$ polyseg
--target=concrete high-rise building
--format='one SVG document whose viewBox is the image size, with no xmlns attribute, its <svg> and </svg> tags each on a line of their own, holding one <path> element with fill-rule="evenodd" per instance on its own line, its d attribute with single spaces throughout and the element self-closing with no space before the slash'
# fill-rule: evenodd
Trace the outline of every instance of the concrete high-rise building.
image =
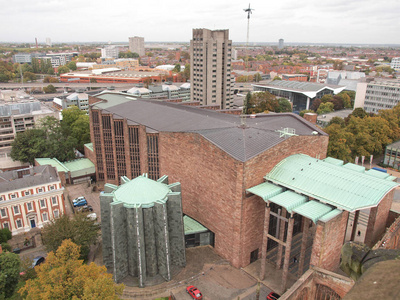
<svg viewBox="0 0 400 300">
<path fill-rule="evenodd" d="M 119 54 L 119 48 L 117 46 L 113 45 L 108 45 L 101 49 L 101 57 L 104 58 L 118 58 Z"/>
<path fill-rule="evenodd" d="M 395 57 L 393 58 L 392 58 L 390 66 L 391 68 L 397 71 L 400 71 L 400 57 Z"/>
<path fill-rule="evenodd" d="M 232 42 L 229 38 L 229 30 L 221 30 L 193 29 L 193 37 L 190 43 L 190 62 L 191 68 L 190 72 L 191 84 L 191 101 L 199 101 L 203 105 L 219 105 L 221 109 L 225 109 L 230 108 L 233 97 L 233 91 L 231 87 L 231 62 Z"/>
<path fill-rule="evenodd" d="M 134 52 L 138 53 L 140 57 L 141 56 L 145 55 L 144 41 L 144 37 L 140 37 L 136 36 L 134 37 L 129 37 L 129 51 L 133 53 Z"/>
<path fill-rule="evenodd" d="M 51 38 L 46 38 L 46 45 L 50 47 L 52 46 Z"/>
<path fill-rule="evenodd" d="M 283 49 L 284 47 L 284 39 L 279 39 L 279 43 L 278 47 L 279 49 Z"/>
</svg>

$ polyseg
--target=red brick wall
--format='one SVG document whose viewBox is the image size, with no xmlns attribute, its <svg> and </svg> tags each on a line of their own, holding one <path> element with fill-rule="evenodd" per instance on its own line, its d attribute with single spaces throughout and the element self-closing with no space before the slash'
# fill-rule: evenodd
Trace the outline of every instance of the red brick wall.
<svg viewBox="0 0 400 300">
<path fill-rule="evenodd" d="M 381 201 L 377 207 L 371 209 L 366 232 L 365 239 L 365 244 L 371 247 L 381 238 L 385 231 L 387 221 L 392 203 L 394 192 L 393 190 L 387 194 Z"/>
<path fill-rule="evenodd" d="M 320 155 L 321 159 L 326 157 L 326 153 L 328 141 L 328 136 L 316 136 L 298 137 L 292 137 L 272 148 L 246 162 L 245 167 L 245 171 L 244 190 L 257 185 L 263 182 L 263 177 L 279 162 L 283 159 L 291 155 L 301 153 L 314 157 Z M 259 255 L 261 255 L 262 236 L 263 232 L 264 216 L 265 202 L 257 196 L 244 198 L 243 230 L 244 234 L 241 242 L 243 255 L 241 261 L 241 266 L 247 266 L 250 262 L 250 253 L 257 248 L 259 249 Z"/>
<path fill-rule="evenodd" d="M 215 249 L 218 254 L 231 261 L 233 265 L 239 266 L 239 246 L 235 237 L 240 234 L 242 183 L 242 175 L 243 163 L 237 161 L 220 149 L 197 134 L 191 133 L 160 133 L 160 174 L 167 174 L 172 182 L 181 182 L 183 212 L 201 223 L 215 233 Z"/>
<path fill-rule="evenodd" d="M 93 164 L 96 164 L 95 153 L 85 146 L 84 147 L 84 153 L 85 157 L 89 159 Z"/>
<path fill-rule="evenodd" d="M 339 266 L 340 260 L 341 249 L 343 245 L 349 213 L 344 210 L 340 215 L 326 223 L 318 222 L 314 238 L 310 264 L 311 265 L 330 271 L 336 271 Z"/>
<path fill-rule="evenodd" d="M 181 182 L 182 186 L 183 211 L 201 223 L 215 233 L 215 248 L 218 254 L 226 258 L 236 267 L 242 267 L 250 264 L 250 254 L 254 249 L 261 248 L 265 201 L 256 196 L 246 197 L 244 190 L 263 182 L 263 178 L 272 168 L 277 163 L 287 156 L 298 153 L 302 153 L 314 156 L 319 155 L 325 157 L 328 140 L 328 136 L 292 137 L 271 149 L 244 163 L 237 161 L 220 149 L 199 135 L 190 133 L 160 133 L 160 174 L 169 174 L 171 182 Z"/>
</svg>

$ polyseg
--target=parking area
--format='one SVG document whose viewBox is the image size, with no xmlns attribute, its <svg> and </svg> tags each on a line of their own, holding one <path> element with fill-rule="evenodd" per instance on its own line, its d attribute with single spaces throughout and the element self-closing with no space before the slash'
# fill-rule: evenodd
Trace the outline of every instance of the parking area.
<svg viewBox="0 0 400 300">
<path fill-rule="evenodd" d="M 84 197 L 87 201 L 88 205 L 92 206 L 94 212 L 96 213 L 98 222 L 102 221 L 101 220 L 100 210 L 99 189 L 100 187 L 97 185 L 85 183 L 80 183 L 82 184 L 69 185 L 65 187 L 66 210 L 68 215 L 74 214 L 74 209 L 72 204 L 72 200 L 79 197 Z"/>
</svg>

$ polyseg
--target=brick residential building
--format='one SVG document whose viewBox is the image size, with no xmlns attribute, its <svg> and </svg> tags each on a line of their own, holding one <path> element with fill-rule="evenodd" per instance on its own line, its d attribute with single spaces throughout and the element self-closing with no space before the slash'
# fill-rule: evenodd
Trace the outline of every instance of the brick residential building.
<svg viewBox="0 0 400 300">
<path fill-rule="evenodd" d="M 56 168 L 47 165 L 5 172 L 0 174 L 0 220 L 1 228 L 9 228 L 13 235 L 26 232 L 33 228 L 38 227 L 40 228 L 51 220 L 59 216 L 65 212 L 65 206 L 63 193 L 64 189 L 62 186 Z"/>
</svg>

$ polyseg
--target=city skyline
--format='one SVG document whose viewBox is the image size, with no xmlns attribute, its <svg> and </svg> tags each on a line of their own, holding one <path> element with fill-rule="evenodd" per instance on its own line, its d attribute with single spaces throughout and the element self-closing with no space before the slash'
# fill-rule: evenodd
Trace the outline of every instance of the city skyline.
<svg viewBox="0 0 400 300">
<path fill-rule="evenodd" d="M 119 0 L 104 3 L 92 0 L 50 1 L 39 0 L 35 1 L 17 0 L 3 3 L 0 13 L 0 27 L 9 29 L 0 33 L 0 42 L 34 42 L 36 37 L 40 43 L 44 43 L 47 37 L 51 38 L 52 43 L 62 42 L 127 41 L 130 36 L 143 36 L 146 41 L 173 42 L 189 42 L 193 28 L 228 29 L 233 42 L 246 42 L 247 24 L 247 14 L 242 10 L 248 7 L 249 2 L 237 1 L 205 1 L 185 5 L 175 0 L 156 4 L 148 2 L 134 3 L 124 0 Z M 400 10 L 400 1 L 389 0 L 384 3 L 368 0 L 364 1 L 358 0 L 327 2 L 312 0 L 300 1 L 290 0 L 273 3 L 257 0 L 250 2 L 254 10 L 250 20 L 250 43 L 261 42 L 277 42 L 282 37 L 286 43 L 327 43 L 360 44 L 400 44 L 400 20 L 397 15 Z"/>
</svg>

